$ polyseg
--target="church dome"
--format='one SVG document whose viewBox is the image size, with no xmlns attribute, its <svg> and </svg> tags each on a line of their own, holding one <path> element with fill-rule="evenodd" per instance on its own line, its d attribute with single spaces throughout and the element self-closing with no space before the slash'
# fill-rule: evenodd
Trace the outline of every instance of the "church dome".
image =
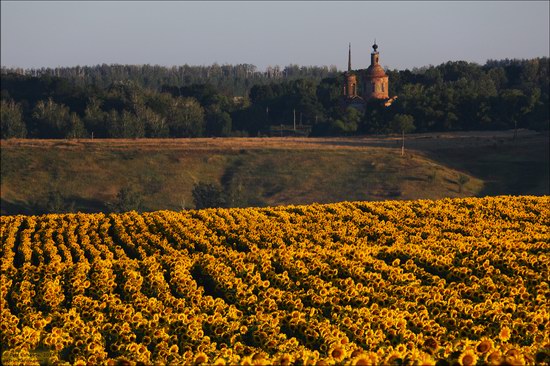
<svg viewBox="0 0 550 366">
<path fill-rule="evenodd" d="M 366 76 L 370 77 L 371 78 L 377 78 L 386 76 L 386 74 L 383 68 L 378 64 L 374 64 L 369 66 L 366 71 Z"/>
</svg>

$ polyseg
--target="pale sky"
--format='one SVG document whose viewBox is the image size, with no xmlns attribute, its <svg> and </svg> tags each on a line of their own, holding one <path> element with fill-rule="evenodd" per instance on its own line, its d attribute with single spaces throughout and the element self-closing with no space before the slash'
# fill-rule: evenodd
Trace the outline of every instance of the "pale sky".
<svg viewBox="0 0 550 366">
<path fill-rule="evenodd" d="M 348 42 L 352 42 L 352 60 L 354 69 L 367 67 L 370 61 L 371 46 L 375 37 L 379 46 L 381 64 L 386 67 L 400 69 L 434 65 L 449 61 L 463 60 L 483 64 L 489 59 L 549 57 L 549 25 L 550 1 L 447 1 L 435 2 L 393 1 L 385 2 L 363 1 L 305 1 L 301 2 L 281 1 L 202 2 L 158 1 L 97 1 L 93 2 L 53 1 L 2 1 L 1 6 L 1 66 L 31 68 L 105 64 L 197 65 L 250 63 L 262 70 L 269 65 L 335 65 L 342 70 L 347 67 Z"/>
</svg>

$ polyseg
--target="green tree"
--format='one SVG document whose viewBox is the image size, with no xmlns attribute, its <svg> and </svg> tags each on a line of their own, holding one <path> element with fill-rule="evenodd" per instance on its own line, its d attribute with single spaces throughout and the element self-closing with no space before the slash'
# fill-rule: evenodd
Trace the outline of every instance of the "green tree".
<svg viewBox="0 0 550 366">
<path fill-rule="evenodd" d="M 199 137 L 203 135 L 205 127 L 204 114 L 204 110 L 195 98 L 187 98 L 179 97 L 174 99 L 170 107 L 167 123 L 170 129 L 170 133 L 172 137 Z"/>
<path fill-rule="evenodd" d="M 141 120 L 134 114 L 126 110 L 125 110 L 120 114 L 114 110 L 110 111 L 107 124 L 108 136 L 112 138 L 140 138 L 145 136 L 145 126 L 142 120 Z"/>
<path fill-rule="evenodd" d="M 405 133 L 409 133 L 415 131 L 414 119 L 411 115 L 403 114 L 396 114 L 393 118 L 390 124 L 391 129 L 395 132 L 402 132 L 402 144 L 401 155 L 404 156 L 405 142 Z"/>
<path fill-rule="evenodd" d="M 38 129 L 39 137 L 48 138 L 75 138 L 84 137 L 86 133 L 84 125 L 80 119 L 75 113 L 71 113 L 68 107 L 62 104 L 55 103 L 51 98 L 46 101 L 39 101 L 35 107 L 32 115 L 37 125 Z"/>
<path fill-rule="evenodd" d="M 130 185 L 126 185 L 121 188 L 117 194 L 114 203 L 110 205 L 114 212 L 118 212 L 137 211 L 141 209 L 143 199 L 142 198 L 142 193 L 138 191 L 135 187 Z"/>
<path fill-rule="evenodd" d="M 518 124 L 523 116 L 530 111 L 529 106 L 529 99 L 521 90 L 515 89 L 504 89 L 499 96 L 499 107 L 501 114 L 501 118 L 508 128 L 513 127 L 514 129 L 514 138 L 517 137 Z"/>
<path fill-rule="evenodd" d="M 83 122 L 86 129 L 90 134 L 94 137 L 102 138 L 107 137 L 107 122 L 108 114 L 102 110 L 101 106 L 103 102 L 95 97 L 91 97 L 88 102 L 84 114 Z"/>
<path fill-rule="evenodd" d="M 27 134 L 27 130 L 22 118 L 21 106 L 12 101 L 1 100 L 0 112 L 1 132 L 1 139 L 14 138 L 25 138 Z"/>
<path fill-rule="evenodd" d="M 169 136 L 169 129 L 167 121 L 166 123 L 166 118 L 156 113 L 151 109 L 144 106 L 140 106 L 136 112 L 136 116 L 139 121 L 138 123 L 144 126 L 144 132 L 146 137 L 155 138 L 164 138 Z"/>
<path fill-rule="evenodd" d="M 76 113 L 72 112 L 69 117 L 68 124 L 66 130 L 65 137 L 70 139 L 72 138 L 76 139 L 77 138 L 82 138 L 87 136 L 87 132 L 81 120 Z"/>
<path fill-rule="evenodd" d="M 232 121 L 231 116 L 226 112 L 218 110 L 209 110 L 206 114 L 206 136 L 215 136 L 226 137 L 231 135 Z"/>
</svg>

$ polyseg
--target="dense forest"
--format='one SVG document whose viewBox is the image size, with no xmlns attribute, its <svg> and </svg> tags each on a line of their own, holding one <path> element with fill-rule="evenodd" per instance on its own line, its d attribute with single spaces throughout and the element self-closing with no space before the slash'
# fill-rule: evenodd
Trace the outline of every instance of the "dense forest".
<svg viewBox="0 0 550 366">
<path fill-rule="evenodd" d="M 549 125 L 549 58 L 537 58 L 528 60 L 490 60 L 484 65 L 459 61 L 410 70 L 388 70 L 390 95 L 398 98 L 388 107 L 381 101 L 368 101 L 364 112 L 346 106 L 342 99 L 343 74 L 332 67 L 271 67 L 261 73 L 252 65 L 228 65 L 164 67 L 159 66 L 109 65 L 48 69 L 25 70 L 1 68 L 1 137 L 58 138 L 107 138 L 245 136 L 269 135 L 275 127 L 296 124 L 307 126 L 309 135 L 345 135 L 410 131 L 496 130 L 519 128 L 546 130 Z"/>
</svg>

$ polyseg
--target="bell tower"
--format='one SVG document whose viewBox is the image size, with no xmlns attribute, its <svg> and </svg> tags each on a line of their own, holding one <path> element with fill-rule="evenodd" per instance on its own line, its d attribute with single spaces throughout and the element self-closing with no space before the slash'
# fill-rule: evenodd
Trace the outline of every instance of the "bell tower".
<svg viewBox="0 0 550 366">
<path fill-rule="evenodd" d="M 351 61 L 351 44 L 350 42 L 348 53 L 348 69 L 345 74 L 344 93 L 344 97 L 349 99 L 357 97 L 357 77 L 352 70 Z"/>
<path fill-rule="evenodd" d="M 373 51 L 371 54 L 371 65 L 367 68 L 365 76 L 365 88 L 364 99 L 388 99 L 388 79 L 389 79 L 384 70 L 379 63 L 379 57 L 378 46 L 375 41 L 372 47 Z"/>
</svg>

